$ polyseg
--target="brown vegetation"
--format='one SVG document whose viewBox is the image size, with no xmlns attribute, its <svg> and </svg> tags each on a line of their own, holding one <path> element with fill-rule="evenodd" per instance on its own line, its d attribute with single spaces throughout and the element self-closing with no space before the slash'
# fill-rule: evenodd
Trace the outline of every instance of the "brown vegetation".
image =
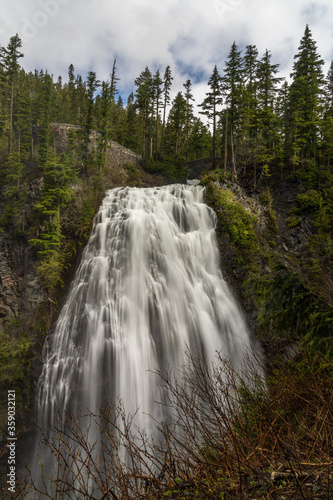
<svg viewBox="0 0 333 500">
<path fill-rule="evenodd" d="M 257 361 L 248 363 L 243 373 L 236 373 L 227 361 L 218 356 L 213 368 L 209 367 L 201 355 L 188 355 L 188 363 L 183 367 L 181 382 L 177 382 L 170 372 L 159 373 L 167 394 L 165 403 L 169 416 L 168 421 L 156 424 L 162 433 L 160 442 L 152 442 L 143 431 L 139 432 L 131 426 L 133 416 L 126 415 L 121 406 L 104 408 L 97 414 L 84 415 L 68 415 L 62 433 L 54 429 L 42 439 L 57 460 L 57 469 L 51 480 L 44 477 L 43 488 L 35 486 L 28 480 L 21 488 L 31 488 L 35 493 L 45 488 L 49 499 L 81 498 L 100 499 L 232 499 L 237 498 L 262 499 L 328 499 L 333 489 L 333 390 L 331 366 L 324 358 L 316 359 L 306 351 L 291 361 L 282 364 L 265 380 Z M 88 443 L 87 436 L 90 426 L 98 419 L 101 443 Z M 91 490 L 91 484 L 96 484 L 95 490 Z M 126 450 L 126 458 L 120 450 Z"/>
</svg>

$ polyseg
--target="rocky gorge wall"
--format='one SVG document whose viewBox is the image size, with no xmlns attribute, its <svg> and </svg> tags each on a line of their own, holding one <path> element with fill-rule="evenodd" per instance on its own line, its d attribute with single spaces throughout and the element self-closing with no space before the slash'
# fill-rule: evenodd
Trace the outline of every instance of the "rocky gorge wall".
<svg viewBox="0 0 333 500">
<path fill-rule="evenodd" d="M 248 323 L 255 336 L 259 337 L 264 349 L 268 363 L 277 363 L 279 358 L 295 354 L 297 347 L 305 342 L 314 350 L 328 353 L 333 333 L 332 288 L 332 270 L 315 245 L 317 229 L 312 216 L 308 211 L 299 211 L 297 199 L 304 189 L 301 183 L 290 181 L 279 182 L 276 186 L 266 186 L 259 192 L 249 192 L 238 184 L 216 178 L 212 171 L 202 177 L 207 190 L 207 202 L 216 212 L 218 219 L 216 231 L 220 252 L 223 274 L 231 286 L 246 315 Z M 294 223 L 294 215 L 296 207 L 298 215 L 297 224 Z"/>
</svg>

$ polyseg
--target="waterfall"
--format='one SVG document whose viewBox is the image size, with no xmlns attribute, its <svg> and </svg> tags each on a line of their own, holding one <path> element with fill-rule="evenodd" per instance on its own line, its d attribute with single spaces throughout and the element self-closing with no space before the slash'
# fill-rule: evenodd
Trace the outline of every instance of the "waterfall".
<svg viewBox="0 0 333 500">
<path fill-rule="evenodd" d="M 209 361 L 213 361 L 218 350 L 228 357 L 236 368 L 240 366 L 245 351 L 250 348 L 250 337 L 241 313 L 221 274 L 215 234 L 216 215 L 204 202 L 204 188 L 200 186 L 171 185 L 159 188 L 118 188 L 108 191 L 94 222 L 93 229 L 68 295 L 52 334 L 48 339 L 44 351 L 44 364 L 38 387 L 38 422 L 43 429 L 55 423 L 56 410 L 69 407 L 73 413 L 87 409 L 94 411 L 107 400 L 121 399 L 127 413 L 132 414 L 138 409 L 135 423 L 142 428 L 150 427 L 148 415 L 152 415 L 158 420 L 163 418 L 163 406 L 155 403 L 162 400 L 158 377 L 149 370 L 167 368 L 175 369 L 184 363 L 184 350 L 201 348 Z"/>
</svg>

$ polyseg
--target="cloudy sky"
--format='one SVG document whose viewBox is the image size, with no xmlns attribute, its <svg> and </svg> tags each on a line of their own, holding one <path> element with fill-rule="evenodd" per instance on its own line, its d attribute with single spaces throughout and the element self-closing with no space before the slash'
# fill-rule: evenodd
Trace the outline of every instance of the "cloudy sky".
<svg viewBox="0 0 333 500">
<path fill-rule="evenodd" d="M 207 89 L 207 82 L 216 64 L 222 75 L 226 58 L 234 40 L 241 49 L 250 43 L 256 45 L 261 57 L 266 48 L 271 50 L 273 63 L 280 64 L 280 76 L 288 77 L 306 24 L 308 23 L 320 54 L 325 61 L 325 74 L 333 57 L 333 2 L 329 0 L 314 2 L 302 0 L 51 0 L 1 0 L 0 45 L 6 46 L 11 36 L 18 33 L 23 41 L 24 59 L 20 60 L 25 70 L 46 69 L 57 78 L 60 74 L 66 81 L 69 64 L 74 64 L 75 72 L 85 79 L 89 71 L 95 71 L 100 80 L 108 80 L 112 67 L 113 59 L 117 59 L 118 88 L 125 98 L 134 88 L 134 80 L 147 65 L 154 73 L 158 67 L 163 75 L 166 66 L 170 65 L 174 77 L 173 93 L 183 89 L 182 85 L 189 77 L 192 81 L 196 103 L 201 102 Z"/>
</svg>

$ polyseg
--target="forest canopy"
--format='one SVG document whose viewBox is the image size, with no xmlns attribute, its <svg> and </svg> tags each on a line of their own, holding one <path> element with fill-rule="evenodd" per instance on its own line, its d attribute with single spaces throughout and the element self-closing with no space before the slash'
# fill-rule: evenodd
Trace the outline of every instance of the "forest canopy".
<svg viewBox="0 0 333 500">
<path fill-rule="evenodd" d="M 105 161 L 106 140 L 114 140 L 142 155 L 145 164 L 156 169 L 162 168 L 161 162 L 181 162 L 210 157 L 222 159 L 225 176 L 228 170 L 233 178 L 237 175 L 236 168 L 253 169 L 254 188 L 258 177 L 269 169 L 291 169 L 294 173 L 301 168 L 308 177 L 325 176 L 324 169 L 331 162 L 332 146 L 333 86 L 333 62 L 327 75 L 322 74 L 324 62 L 319 55 L 308 24 L 295 55 L 290 84 L 279 72 L 279 65 L 272 62 L 272 54 L 268 49 L 260 56 L 255 45 L 249 45 L 242 51 L 233 43 L 223 68 L 214 67 L 207 83 L 207 92 L 203 103 L 197 103 L 205 120 L 194 115 L 193 106 L 192 81 L 186 78 L 182 89 L 172 89 L 172 70 L 169 65 L 162 72 L 159 68 L 153 73 L 147 66 L 134 81 L 134 89 L 125 104 L 118 92 L 119 80 L 115 60 L 108 81 L 99 81 L 95 72 L 89 71 L 85 79 L 76 74 L 73 64 L 69 65 L 67 83 L 60 76 L 55 82 L 52 75 L 43 70 L 26 73 L 21 64 L 23 56 L 21 39 L 18 34 L 12 37 L 6 47 L 1 47 L 0 130 L 0 152 L 3 164 L 8 160 L 11 166 L 10 176 L 21 176 L 19 164 L 34 160 L 41 168 L 46 160 L 46 150 L 52 146 L 48 125 L 52 122 L 73 124 L 81 128 L 81 154 L 86 157 L 90 132 L 95 129 L 100 135 L 97 154 L 100 165 Z M 39 127 L 41 139 L 37 155 L 33 145 L 34 127 Z M 14 162 L 10 156 L 13 152 L 20 155 Z M 175 97 L 171 102 L 171 89 Z"/>
</svg>

